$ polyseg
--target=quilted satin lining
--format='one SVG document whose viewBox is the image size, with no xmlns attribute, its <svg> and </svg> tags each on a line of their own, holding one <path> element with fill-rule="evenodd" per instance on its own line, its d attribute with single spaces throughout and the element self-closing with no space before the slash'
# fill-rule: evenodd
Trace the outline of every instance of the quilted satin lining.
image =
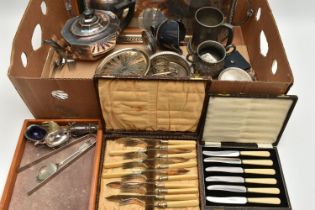
<svg viewBox="0 0 315 210">
<path fill-rule="evenodd" d="M 189 81 L 166 81 L 156 80 L 152 81 L 126 80 L 105 80 L 99 80 L 98 86 L 100 98 L 100 102 L 107 129 L 112 130 L 122 130 L 171 131 L 186 131 L 195 132 L 197 128 L 201 114 L 205 95 L 205 83 L 201 81 L 187 82 Z"/>
<path fill-rule="evenodd" d="M 203 140 L 209 142 L 233 142 L 248 143 L 271 144 L 275 142 L 279 134 L 284 123 L 289 110 L 293 102 L 292 100 L 280 99 L 243 98 L 223 97 L 210 97 L 203 136 Z"/>
</svg>

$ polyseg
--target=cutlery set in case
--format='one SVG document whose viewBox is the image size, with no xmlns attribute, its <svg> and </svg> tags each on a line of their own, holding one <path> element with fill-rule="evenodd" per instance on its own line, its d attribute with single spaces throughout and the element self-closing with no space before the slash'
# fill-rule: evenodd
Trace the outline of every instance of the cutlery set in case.
<svg viewBox="0 0 315 210">
<path fill-rule="evenodd" d="M 288 206 L 284 185 L 281 176 L 281 172 L 277 160 L 275 151 L 268 149 L 256 149 L 232 148 L 222 149 L 204 147 L 203 152 L 205 191 L 207 206 L 228 204 L 229 205 L 266 206 Z M 225 159 L 221 159 L 211 155 L 211 160 L 209 163 L 209 157 L 206 152 L 212 151 L 219 152 L 214 155 L 219 155 L 225 152 L 231 151 L 231 149 L 234 149 L 234 152 L 241 151 L 245 153 L 241 160 L 233 161 L 231 156 Z M 260 152 L 266 153 L 265 157 L 257 157 Z M 245 154 L 248 150 L 251 154 Z"/>
<path fill-rule="evenodd" d="M 277 145 L 297 100 L 296 96 L 270 97 L 272 98 L 260 97 L 232 96 L 217 96 L 213 95 L 209 97 L 207 112 L 203 119 L 205 124 L 201 135 L 200 160 L 202 167 L 200 170 L 202 177 L 200 181 L 202 194 L 201 198 L 205 209 L 240 209 L 241 207 L 255 209 L 291 209 L 286 187 L 277 150 Z"/>
<path fill-rule="evenodd" d="M 163 137 L 163 146 L 159 145 L 162 140 L 156 139 L 123 137 L 116 139 L 107 139 L 100 176 L 100 191 L 99 196 L 98 209 L 103 210 L 107 210 L 119 208 L 124 209 L 136 209 L 165 208 L 182 208 L 191 207 L 191 209 L 199 209 L 199 193 L 196 145 L 196 141 L 190 140 L 167 140 Z M 141 141 L 139 145 L 132 146 L 123 145 L 129 141 Z M 153 144 L 146 145 L 149 141 Z"/>
</svg>

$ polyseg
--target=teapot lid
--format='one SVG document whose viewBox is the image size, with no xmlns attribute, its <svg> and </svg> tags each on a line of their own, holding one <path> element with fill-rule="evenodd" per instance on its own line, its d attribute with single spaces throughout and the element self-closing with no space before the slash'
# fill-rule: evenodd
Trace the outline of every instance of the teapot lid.
<svg viewBox="0 0 315 210">
<path fill-rule="evenodd" d="M 102 32 L 108 27 L 109 23 L 109 18 L 107 15 L 103 15 L 106 13 L 95 13 L 95 10 L 91 9 L 86 9 L 81 15 L 74 19 L 74 20 L 69 29 L 71 33 L 77 36 L 81 37 L 92 36 L 98 34 Z"/>
<path fill-rule="evenodd" d="M 72 45 L 89 45 L 103 39 L 110 40 L 118 35 L 120 30 L 119 26 L 120 22 L 116 15 L 109 11 L 86 9 L 81 15 L 72 18 L 67 21 L 62 29 L 61 33 L 65 40 Z"/>
</svg>

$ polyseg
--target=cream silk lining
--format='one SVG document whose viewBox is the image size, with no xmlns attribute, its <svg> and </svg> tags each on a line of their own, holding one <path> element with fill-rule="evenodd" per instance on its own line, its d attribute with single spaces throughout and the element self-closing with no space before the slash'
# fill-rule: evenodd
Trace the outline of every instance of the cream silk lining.
<svg viewBox="0 0 315 210">
<path fill-rule="evenodd" d="M 270 144 L 276 141 L 289 110 L 292 104 L 292 100 L 280 99 L 243 98 L 225 97 L 210 97 L 208 108 L 203 136 L 203 140 L 207 142 L 236 142 L 251 143 Z"/>
<path fill-rule="evenodd" d="M 171 81 L 153 80 L 149 81 L 143 80 L 122 80 L 100 79 L 98 83 L 100 101 L 102 112 L 106 125 L 106 129 L 113 130 L 138 130 L 155 131 L 159 130 L 166 131 L 186 131 L 195 132 L 197 128 L 201 114 L 205 95 L 205 83 L 201 81 L 195 81 L 191 82 L 185 81 Z"/>
</svg>

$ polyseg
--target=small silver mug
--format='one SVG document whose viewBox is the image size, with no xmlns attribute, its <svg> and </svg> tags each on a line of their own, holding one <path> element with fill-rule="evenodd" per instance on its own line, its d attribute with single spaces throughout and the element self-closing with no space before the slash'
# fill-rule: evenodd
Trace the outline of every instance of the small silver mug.
<svg viewBox="0 0 315 210">
<path fill-rule="evenodd" d="M 207 40 L 198 45 L 196 52 L 188 54 L 186 58 L 188 61 L 192 62 L 192 65 L 195 71 L 195 73 L 197 73 L 202 76 L 210 76 L 213 78 L 217 77 L 224 67 L 224 61 L 226 56 L 231 53 L 235 51 L 236 47 L 233 45 L 229 45 L 225 47 L 220 43 L 216 41 L 211 40 Z"/>
</svg>

